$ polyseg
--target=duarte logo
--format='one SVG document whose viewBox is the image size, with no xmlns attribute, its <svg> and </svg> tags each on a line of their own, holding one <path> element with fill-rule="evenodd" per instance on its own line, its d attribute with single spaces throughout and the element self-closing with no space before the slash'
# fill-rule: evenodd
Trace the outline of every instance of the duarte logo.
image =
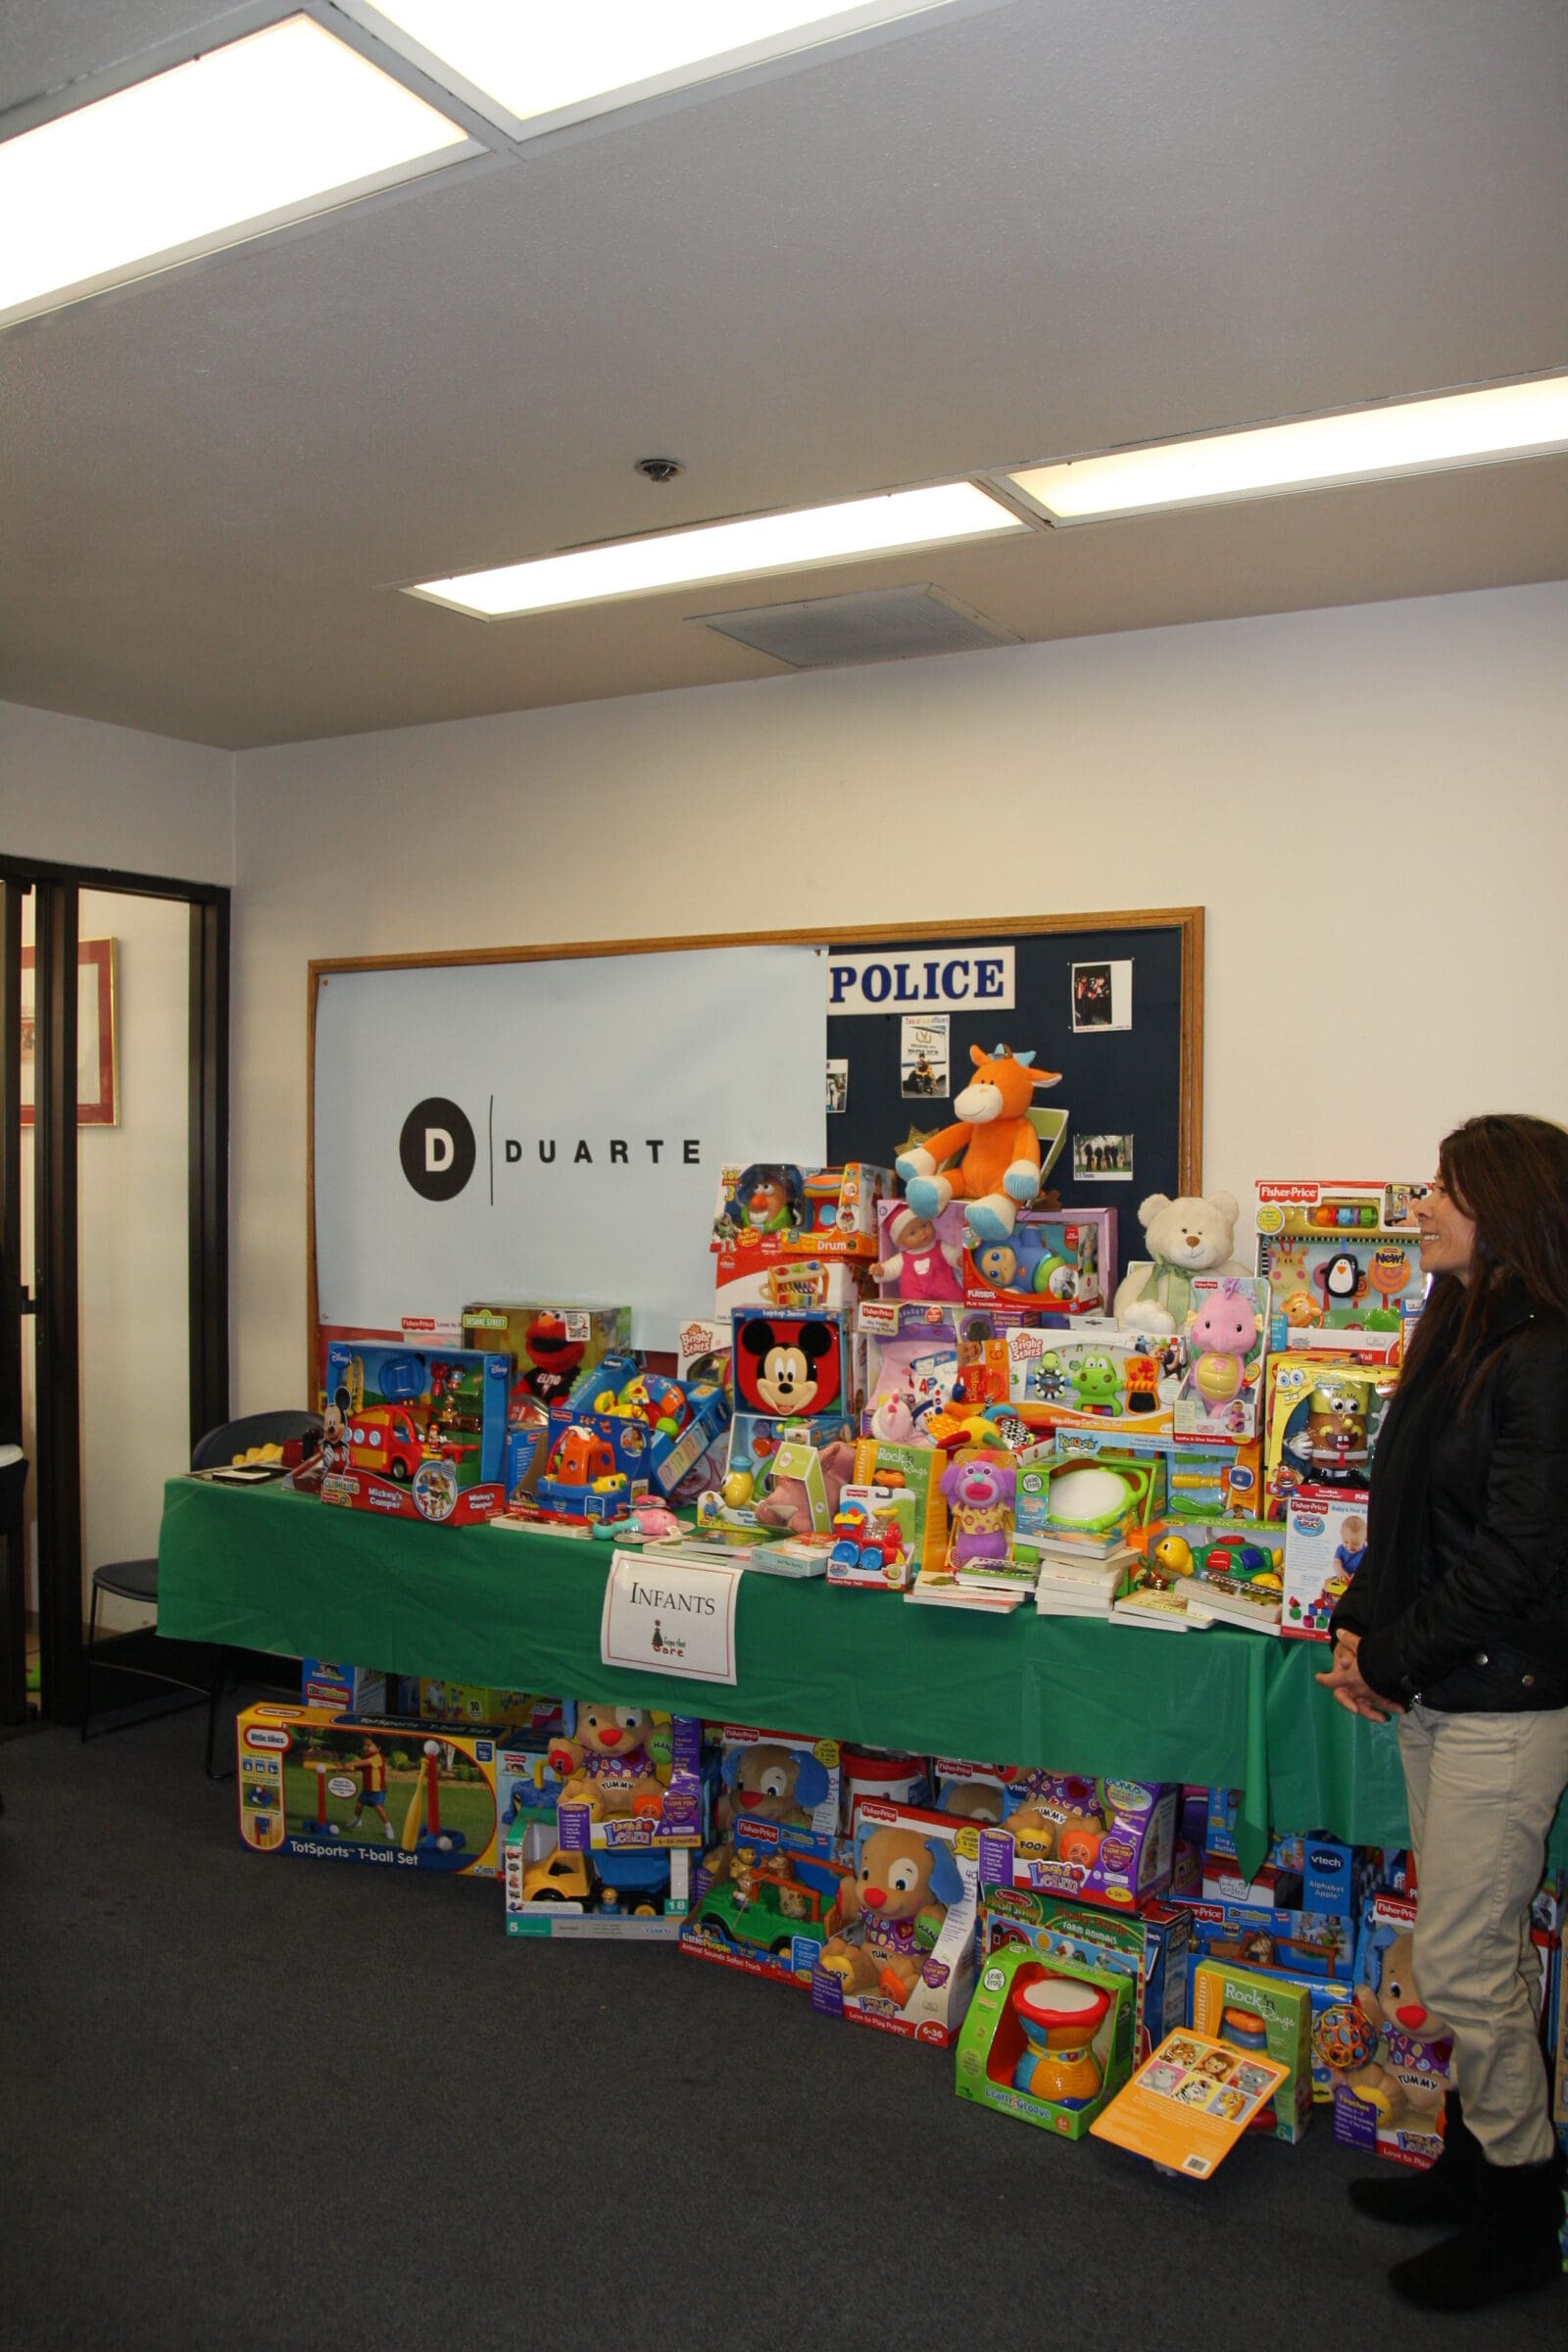
<svg viewBox="0 0 1568 2352">
<path fill-rule="evenodd" d="M 401 1166 L 410 1186 L 425 1200 L 435 1203 L 450 1200 L 463 1191 L 474 1170 L 476 1146 L 472 1125 L 458 1103 L 446 1098 L 428 1098 L 415 1106 L 403 1124 L 399 1148 Z"/>
</svg>

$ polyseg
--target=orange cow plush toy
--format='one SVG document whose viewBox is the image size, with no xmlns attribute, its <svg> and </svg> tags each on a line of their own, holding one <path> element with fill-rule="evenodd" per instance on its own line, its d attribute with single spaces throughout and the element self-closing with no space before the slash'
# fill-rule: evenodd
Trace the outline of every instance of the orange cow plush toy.
<svg viewBox="0 0 1568 2352">
<path fill-rule="evenodd" d="M 1009 1238 L 1018 1206 L 1034 1201 L 1040 1191 L 1040 1138 L 1026 1114 L 1035 1090 L 1056 1084 L 1061 1073 L 1033 1070 L 1034 1051 L 1016 1054 L 1000 1044 L 989 1056 L 978 1046 L 969 1049 L 975 1076 L 953 1101 L 957 1119 L 915 1151 L 899 1155 L 896 1172 L 905 1179 L 907 1203 L 917 1216 L 934 1218 L 956 1197 L 968 1202 L 966 1240 L 981 1244 Z M 956 1165 L 944 1170 L 943 1163 L 956 1155 Z"/>
</svg>

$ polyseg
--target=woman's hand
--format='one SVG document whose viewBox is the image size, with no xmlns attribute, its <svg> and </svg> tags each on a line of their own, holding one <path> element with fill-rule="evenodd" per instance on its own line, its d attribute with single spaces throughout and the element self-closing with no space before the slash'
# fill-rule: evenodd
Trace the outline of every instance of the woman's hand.
<svg viewBox="0 0 1568 2352">
<path fill-rule="evenodd" d="M 1332 1692 L 1337 1702 L 1349 1712 L 1373 1723 L 1384 1724 L 1392 1714 L 1404 1711 L 1397 1703 L 1374 1692 L 1361 1677 L 1357 1661 L 1361 1635 L 1342 1630 L 1336 1637 L 1332 1668 L 1329 1672 L 1316 1674 L 1315 1680 Z"/>
</svg>

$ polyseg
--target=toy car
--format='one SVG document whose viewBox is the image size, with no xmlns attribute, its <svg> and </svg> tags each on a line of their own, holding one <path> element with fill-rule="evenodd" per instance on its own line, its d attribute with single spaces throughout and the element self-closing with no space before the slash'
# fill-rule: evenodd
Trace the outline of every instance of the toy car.
<svg viewBox="0 0 1568 2352">
<path fill-rule="evenodd" d="M 524 1871 L 521 1891 L 522 1902 L 552 1901 L 588 1903 L 592 1890 L 590 1876 L 583 1855 L 558 1847 L 547 1856 Z"/>
</svg>

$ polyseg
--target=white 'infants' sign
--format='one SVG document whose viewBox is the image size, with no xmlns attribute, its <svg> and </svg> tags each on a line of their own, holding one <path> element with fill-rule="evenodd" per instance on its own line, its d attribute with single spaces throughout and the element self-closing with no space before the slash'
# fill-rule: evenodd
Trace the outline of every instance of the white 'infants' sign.
<svg viewBox="0 0 1568 2352">
<path fill-rule="evenodd" d="M 644 1553 L 615 1551 L 607 1583 L 602 1613 L 601 1651 L 603 1664 L 698 1680 L 736 1683 L 735 1616 L 742 1569 L 735 1565 L 665 1561 L 652 1549 Z"/>
</svg>

